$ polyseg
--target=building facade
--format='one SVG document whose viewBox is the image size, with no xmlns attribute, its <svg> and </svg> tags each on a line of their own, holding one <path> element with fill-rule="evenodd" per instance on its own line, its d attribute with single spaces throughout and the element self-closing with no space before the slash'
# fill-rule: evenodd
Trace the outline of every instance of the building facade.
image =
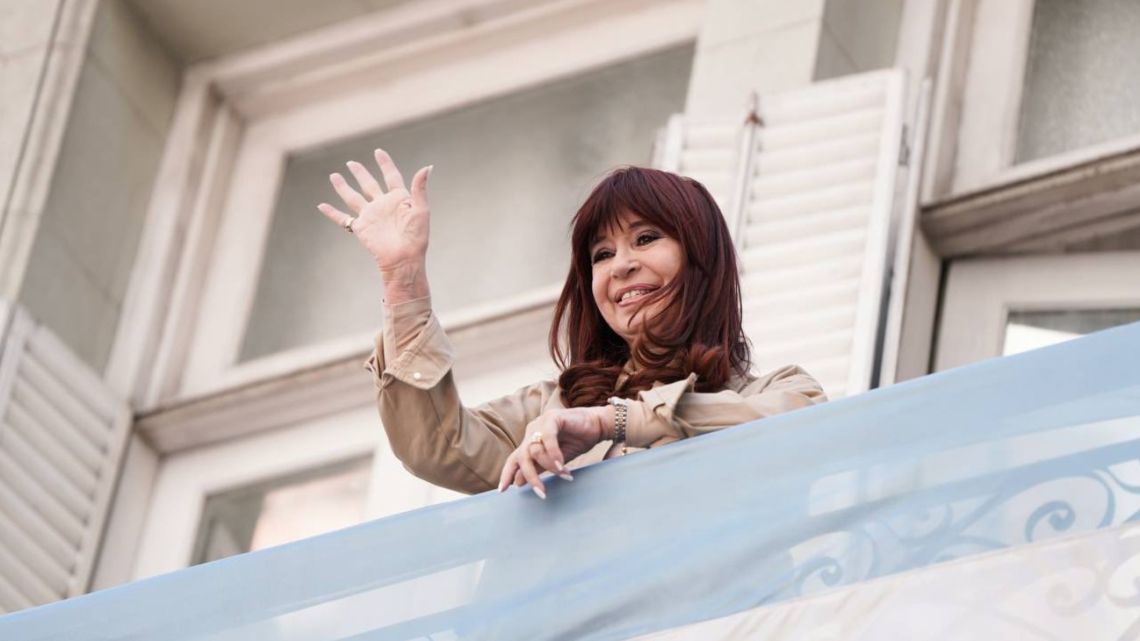
<svg viewBox="0 0 1140 641">
<path fill-rule="evenodd" d="M 0 289 L 5 315 L 4 366 L 0 366 L 0 507 L 8 549 L 0 573 L 0 610 L 9 611 L 455 498 L 407 473 L 388 449 L 362 363 L 382 322 L 379 277 L 361 250 L 314 209 L 331 195 L 327 175 L 383 146 L 406 172 L 433 163 L 431 276 L 434 304 L 457 347 L 456 375 L 466 403 L 477 403 L 554 373 L 544 345 L 552 306 L 567 266 L 568 219 L 598 177 L 617 164 L 655 164 L 703 179 L 731 217 L 746 271 L 745 305 L 760 370 L 800 361 L 837 397 L 1140 319 L 1140 122 L 1132 106 L 1140 84 L 1127 64 L 1139 54 L 1140 9 L 1123 0 L 1074 3 L 1061 0 L 540 0 L 198 2 L 104 0 L 0 1 Z"/>
</svg>

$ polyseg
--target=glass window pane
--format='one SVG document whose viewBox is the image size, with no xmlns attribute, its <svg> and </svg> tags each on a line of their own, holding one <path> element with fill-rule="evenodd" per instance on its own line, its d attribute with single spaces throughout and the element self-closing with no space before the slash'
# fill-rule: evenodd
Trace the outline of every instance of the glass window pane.
<svg viewBox="0 0 1140 641">
<path fill-rule="evenodd" d="M 1022 162 L 1140 133 L 1140 82 L 1136 67 L 1140 51 L 1140 3 L 1135 0 L 1036 0 L 1022 101 L 1020 128 L 1016 153 L 1017 161 Z"/>
<path fill-rule="evenodd" d="M 1070 340 L 1097 331 L 1117 326 L 1140 321 L 1140 309 L 1105 309 L 1099 310 L 1021 311 L 1011 311 L 1007 323 L 1003 349 L 1003 355 L 1009 355 Z"/>
<path fill-rule="evenodd" d="M 364 520 L 371 465 L 369 458 L 327 467 L 253 486 L 241 488 L 210 496 L 207 500 L 195 548 L 193 563 L 207 562 L 232 555 L 266 548 L 348 527 Z"/>
<path fill-rule="evenodd" d="M 315 211 L 316 202 L 335 199 L 326 177 L 349 159 L 370 160 L 372 148 L 383 147 L 393 155 L 408 180 L 419 167 L 435 164 L 430 189 L 433 219 L 428 265 L 435 309 L 443 311 L 491 302 L 560 282 L 568 266 L 570 216 L 602 174 L 619 164 L 648 164 L 656 134 L 671 114 L 682 110 L 694 49 L 687 45 L 332 145 L 292 157 L 287 162 L 254 305 L 240 357 L 244 360 L 379 327 L 381 288 L 376 270 L 363 249 Z"/>
</svg>

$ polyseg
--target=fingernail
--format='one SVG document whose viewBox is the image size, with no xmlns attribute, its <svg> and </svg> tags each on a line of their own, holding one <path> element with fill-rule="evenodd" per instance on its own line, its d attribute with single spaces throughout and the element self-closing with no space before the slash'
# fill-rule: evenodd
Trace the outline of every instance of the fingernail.
<svg viewBox="0 0 1140 641">
<path fill-rule="evenodd" d="M 497 488 L 499 493 L 501 493 L 505 492 L 506 488 L 506 486 L 501 485 Z"/>
<path fill-rule="evenodd" d="M 429 165 L 427 168 L 427 172 L 426 177 L 430 177 L 434 167 L 434 165 Z"/>
<path fill-rule="evenodd" d="M 537 486 L 532 486 L 533 492 L 541 499 L 546 500 L 546 495 L 544 490 Z"/>
<path fill-rule="evenodd" d="M 557 475 L 564 480 L 568 481 L 572 481 L 574 480 L 571 474 L 567 472 L 562 472 Z"/>
<path fill-rule="evenodd" d="M 566 470 L 564 463 L 560 461 L 556 461 L 556 466 L 558 470 L 558 471 L 563 472 Z"/>
</svg>

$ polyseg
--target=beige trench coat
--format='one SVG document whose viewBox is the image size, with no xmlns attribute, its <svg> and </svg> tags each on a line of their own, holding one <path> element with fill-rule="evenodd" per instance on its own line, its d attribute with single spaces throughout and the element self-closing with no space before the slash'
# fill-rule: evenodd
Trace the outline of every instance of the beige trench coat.
<svg viewBox="0 0 1140 641">
<path fill-rule="evenodd" d="M 471 494 L 496 488 L 504 460 L 521 442 L 527 425 L 545 411 L 564 407 L 555 381 L 534 383 L 506 396 L 472 408 L 462 406 L 451 372 L 453 348 L 426 298 L 385 307 L 387 321 L 365 366 L 373 374 L 380 416 L 394 453 L 412 473 L 435 484 Z M 627 429 L 627 445 L 632 448 L 648 448 L 823 402 L 827 399 L 820 385 L 798 366 L 788 365 L 758 377 L 734 378 L 723 391 L 712 393 L 694 392 L 695 375 L 641 392 L 631 401 Z M 601 460 L 606 449 L 602 447 L 589 451 L 568 464 L 570 469 Z"/>
</svg>

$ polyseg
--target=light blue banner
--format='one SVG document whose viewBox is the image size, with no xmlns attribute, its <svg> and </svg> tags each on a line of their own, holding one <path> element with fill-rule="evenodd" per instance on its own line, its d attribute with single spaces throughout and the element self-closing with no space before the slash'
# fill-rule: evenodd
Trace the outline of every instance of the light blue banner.
<svg viewBox="0 0 1140 641">
<path fill-rule="evenodd" d="M 0 640 L 117 639 L 308 641 L 342 639 L 620 639 L 710 618 L 944 561 L 1140 519 L 1140 323 L 1035 352 L 997 359 L 607 462 L 576 472 L 575 482 L 550 481 L 546 502 L 525 491 L 490 493 L 397 516 L 281 547 L 232 558 L 0 618 Z"/>
</svg>

